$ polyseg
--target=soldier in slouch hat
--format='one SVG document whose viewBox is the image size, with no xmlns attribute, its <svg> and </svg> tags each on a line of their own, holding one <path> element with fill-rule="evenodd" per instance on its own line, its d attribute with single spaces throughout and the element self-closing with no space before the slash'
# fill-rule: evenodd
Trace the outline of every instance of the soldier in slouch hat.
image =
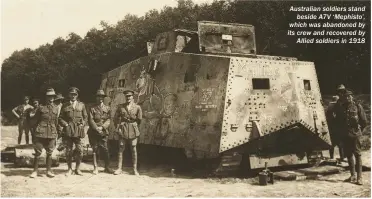
<svg viewBox="0 0 372 199">
<path fill-rule="evenodd" d="M 353 182 L 359 185 L 363 185 L 362 178 L 362 170 L 361 147 L 361 142 L 360 138 L 362 134 L 363 129 L 367 126 L 367 121 L 365 112 L 362 106 L 358 103 L 353 100 L 352 93 L 351 91 L 347 90 L 340 100 L 342 100 L 342 103 L 338 103 L 335 108 L 337 125 L 338 125 L 340 130 L 342 142 L 344 145 L 344 153 L 348 160 L 351 176 L 344 181 Z M 354 163 L 354 156 L 355 158 L 356 166 Z M 357 176 L 355 176 L 355 171 L 356 169 Z"/>
<path fill-rule="evenodd" d="M 36 110 L 35 117 L 37 120 L 37 126 L 35 130 L 34 139 L 34 148 L 35 152 L 34 156 L 35 156 L 33 165 L 34 169 L 30 177 L 33 178 L 37 177 L 38 173 L 38 166 L 39 158 L 44 148 L 46 151 L 46 157 L 47 177 L 53 177 L 55 176 L 51 170 L 52 158 L 52 154 L 56 144 L 57 131 L 58 119 L 58 109 L 53 103 L 55 95 L 54 89 L 49 88 L 46 93 L 46 105 L 42 105 Z"/>
</svg>

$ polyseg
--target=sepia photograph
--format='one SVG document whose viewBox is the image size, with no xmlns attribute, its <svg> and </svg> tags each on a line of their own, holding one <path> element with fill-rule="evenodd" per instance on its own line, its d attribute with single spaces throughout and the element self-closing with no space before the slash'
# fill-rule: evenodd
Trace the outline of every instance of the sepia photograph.
<svg viewBox="0 0 372 199">
<path fill-rule="evenodd" d="M 259 198 L 371 198 L 371 2 L 366 0 L 357 1 L 243 0 L 77 0 L 1 0 L 1 197 L 6 198 L 100 198 L 188 198 Z"/>
</svg>

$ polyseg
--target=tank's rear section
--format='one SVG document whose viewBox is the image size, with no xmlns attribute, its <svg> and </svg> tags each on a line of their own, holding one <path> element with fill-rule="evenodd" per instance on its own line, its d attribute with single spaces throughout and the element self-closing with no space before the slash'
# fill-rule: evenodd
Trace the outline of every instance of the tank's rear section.
<svg viewBox="0 0 372 199">
<path fill-rule="evenodd" d="M 314 64 L 310 62 L 306 62 L 286 60 L 273 60 L 268 57 L 261 56 L 253 59 L 236 57 L 230 59 L 229 73 L 226 97 L 222 133 L 220 144 L 220 153 L 232 151 L 250 155 L 250 168 L 263 167 L 265 160 L 272 166 L 279 166 L 289 164 L 306 163 L 307 161 L 304 153 L 316 150 L 328 149 L 330 142 L 327 124 L 321 101 L 321 96 Z M 260 161 L 261 157 L 267 159 Z M 293 154 L 292 158 L 287 154 Z M 284 158 L 275 158 L 281 156 Z"/>
</svg>

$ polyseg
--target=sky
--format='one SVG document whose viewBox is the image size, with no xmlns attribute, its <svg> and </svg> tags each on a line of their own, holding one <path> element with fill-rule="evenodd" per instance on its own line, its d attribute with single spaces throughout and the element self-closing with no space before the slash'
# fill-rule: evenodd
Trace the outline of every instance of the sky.
<svg viewBox="0 0 372 199">
<path fill-rule="evenodd" d="M 173 7 L 177 5 L 176 0 L 136 0 L 132 1 L 128 0 L 1 0 L 1 63 L 7 58 L 16 50 L 21 50 L 24 48 L 29 48 L 34 49 L 43 44 L 52 43 L 55 38 L 61 37 L 65 38 L 71 31 L 83 37 L 93 27 L 98 28 L 100 21 L 105 21 L 111 24 L 116 24 L 119 20 L 123 19 L 126 14 L 135 14 L 139 16 L 143 16 L 148 11 L 152 9 L 162 9 L 165 5 Z M 194 0 L 195 3 L 211 2 L 213 0 Z"/>
</svg>

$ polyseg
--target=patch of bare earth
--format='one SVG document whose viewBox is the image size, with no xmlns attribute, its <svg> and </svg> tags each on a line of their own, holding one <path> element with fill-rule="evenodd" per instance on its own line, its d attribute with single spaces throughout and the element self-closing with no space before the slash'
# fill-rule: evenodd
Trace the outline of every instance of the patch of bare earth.
<svg viewBox="0 0 372 199">
<path fill-rule="evenodd" d="M 63 176 L 67 168 L 64 162 L 58 167 L 52 169 L 57 174 L 55 178 L 49 178 L 45 176 L 45 168 L 40 169 L 43 176 L 35 179 L 28 178 L 28 175 L 32 172 L 32 168 L 14 168 L 11 163 L 1 163 L 1 196 L 4 197 L 371 197 L 370 184 L 371 175 L 370 172 L 363 172 L 364 185 L 360 186 L 342 181 L 350 176 L 348 172 L 323 177 L 319 180 L 293 181 L 276 181 L 274 185 L 262 186 L 257 185 L 257 178 L 252 178 L 248 179 L 228 178 L 217 179 L 219 178 L 196 179 L 188 176 L 171 175 L 169 166 L 162 166 L 150 167 L 145 165 L 140 168 L 141 177 L 132 176 L 130 168 L 125 168 L 125 173 L 117 176 L 103 173 L 96 175 L 91 174 L 92 164 L 83 164 L 82 168 L 85 176 L 77 176 L 75 175 L 68 177 Z M 16 127 L 2 127 L 2 145 L 14 141 L 13 137 L 16 131 Z M 363 153 L 363 158 L 365 163 L 370 166 L 370 150 Z M 114 161 L 111 168 L 115 168 Z"/>
</svg>

